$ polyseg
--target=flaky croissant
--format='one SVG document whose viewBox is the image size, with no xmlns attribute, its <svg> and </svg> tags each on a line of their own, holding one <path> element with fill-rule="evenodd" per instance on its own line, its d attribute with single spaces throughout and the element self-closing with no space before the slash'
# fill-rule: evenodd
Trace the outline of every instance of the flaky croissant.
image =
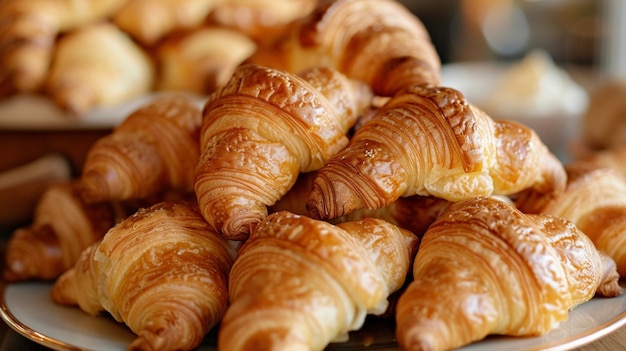
<svg viewBox="0 0 626 351">
<path fill-rule="evenodd" d="M 88 204 L 80 197 L 80 187 L 77 181 L 71 181 L 50 185 L 42 194 L 37 203 L 34 213 L 32 222 L 29 226 L 18 228 L 12 235 L 7 244 L 5 258 L 4 279 L 9 282 L 36 279 L 46 280 L 55 279 L 75 264 L 84 249 L 100 239 L 112 226 L 131 212 L 133 208 L 111 202 L 104 202 L 96 204 Z"/>
<path fill-rule="evenodd" d="M 205 27 L 168 36 L 158 47 L 155 53 L 159 66 L 157 85 L 157 90 L 179 90 L 191 92 L 202 95 L 207 95 L 222 86 L 229 80 L 236 68 L 241 63 L 254 52 L 256 45 L 249 37 L 237 31 L 219 27 Z"/>
<path fill-rule="evenodd" d="M 267 215 L 267 207 L 273 204 L 293 186 L 299 173 L 317 170 L 332 156 L 341 150 L 348 142 L 347 133 L 357 118 L 360 111 L 369 105 L 372 95 L 365 84 L 348 79 L 332 68 L 313 68 L 296 75 L 255 65 L 242 65 L 237 69 L 228 83 L 213 94 L 205 106 L 200 139 L 201 155 L 196 172 L 195 191 L 200 208 L 207 221 L 219 232 L 229 238 L 238 240 L 245 239 L 253 227 Z"/>
<path fill-rule="evenodd" d="M 571 221 L 594 242 L 597 248 L 615 260 L 619 274 L 626 277 L 626 216 L 626 178 L 615 170 L 590 163 L 579 161 L 566 165 L 568 180 L 567 188 L 561 195 L 551 200 L 543 209 L 543 213 L 563 217 Z"/>
<path fill-rule="evenodd" d="M 121 29 L 132 36 L 136 40 L 145 46 L 149 46 L 153 45 L 171 33 L 180 30 L 199 26 L 213 9 L 220 3 L 224 2 L 224 0 L 129 0 L 112 17 L 112 21 Z"/>
<path fill-rule="evenodd" d="M 348 332 L 361 327 L 367 314 L 378 314 L 384 312 L 388 303 L 387 297 L 402 286 L 417 245 L 417 238 L 409 232 L 379 219 L 366 219 L 334 225 L 284 211 L 269 214 L 260 224 L 241 248 L 230 273 L 229 288 L 230 305 L 220 326 L 217 345 L 220 350 L 322 350 L 331 342 L 345 338 Z"/>
<path fill-rule="evenodd" d="M 438 85 L 440 81 L 440 59 L 422 22 L 401 3 L 394 0 L 338 0 L 336 1 L 321 1 L 311 15 L 299 22 L 297 27 L 287 36 L 268 45 L 261 46 L 247 62 L 254 63 L 292 72 L 297 72 L 307 67 L 325 64 L 335 68 L 351 78 L 364 81 L 371 86 L 376 95 L 391 96 L 401 89 L 415 84 Z"/>
<path fill-rule="evenodd" d="M 572 223 L 560 217 L 537 215 L 525 215 L 511 205 L 497 199 L 480 197 L 455 203 L 432 224 L 422 239 L 413 267 L 413 280 L 398 301 L 396 313 L 396 334 L 399 345 L 405 350 L 449 350 L 480 340 L 491 334 L 523 336 L 543 334 L 558 326 L 561 321 L 566 320 L 570 309 L 590 299 L 597 293 L 604 296 L 616 296 L 622 292 L 613 260 L 597 251 L 592 242 Z"/>
<path fill-rule="evenodd" d="M 209 229 L 194 203 L 166 201 L 140 210 L 108 231 L 102 240 L 85 250 L 76 265 L 61 276 L 54 284 L 51 293 L 53 300 L 58 304 L 77 305 L 87 313 L 95 315 L 106 311 L 118 321 L 126 324 L 137 336 L 128 350 L 191 350 L 198 346 L 208 331 L 220 321 L 227 307 L 227 276 L 234 259 L 237 244 L 226 240 Z"/>
<path fill-rule="evenodd" d="M 389 205 L 376 209 L 368 209 L 364 208 L 356 210 L 346 215 L 329 220 L 330 223 L 336 224 L 348 221 L 356 221 L 365 218 L 379 218 L 410 231 L 415 235 L 419 237 L 424 233 L 426 229 L 449 204 L 447 200 L 431 196 L 425 196 L 413 195 L 415 196 L 401 197 Z M 282 211 L 287 211 L 297 214 L 307 216 L 308 214 L 306 207 L 307 200 L 312 188 L 316 172 L 309 172 L 300 174 L 294 186 L 273 205 L 268 208 L 270 213 Z"/>
<path fill-rule="evenodd" d="M 317 173 L 307 208 L 311 217 L 325 219 L 340 217 L 360 208 L 374 209 L 388 206 L 400 197 L 416 195 L 441 197 L 452 202 L 483 195 L 511 195 L 524 192 L 524 198 L 537 197 L 547 200 L 564 189 L 566 178 L 562 164 L 547 148 L 532 129 L 511 121 L 495 121 L 479 109 L 467 102 L 462 93 L 452 88 L 440 87 L 431 88 L 415 86 L 393 97 L 356 131 L 347 147 L 328 161 Z M 538 199 L 533 206 L 541 206 Z"/>
<path fill-rule="evenodd" d="M 54 52 L 52 65 L 45 84 L 46 93 L 62 108 L 68 111 L 73 115 L 78 117 L 95 107 L 112 106 L 146 94 L 153 88 L 155 77 L 155 70 L 154 63 L 144 50 L 131 40 L 129 36 L 112 24 L 105 22 L 81 27 L 65 35 L 59 39 Z"/>
<path fill-rule="evenodd" d="M 96 141 L 87 153 L 80 179 L 83 190 L 83 197 L 90 202 L 110 200 L 144 199 L 172 192 L 178 192 L 185 194 L 193 192 L 194 178 L 193 170 L 199 158 L 199 132 L 202 118 L 199 103 L 183 95 L 172 94 L 158 96 L 155 100 L 139 108 L 133 112 L 109 134 Z"/>
<path fill-rule="evenodd" d="M 35 92 L 41 88 L 47 76 L 57 38 L 60 34 L 100 20 L 107 17 L 119 9 L 127 0 L 33 0 L 26 1 L 18 0 L 6 0 L 0 2 L 0 93 L 25 92 Z"/>
</svg>

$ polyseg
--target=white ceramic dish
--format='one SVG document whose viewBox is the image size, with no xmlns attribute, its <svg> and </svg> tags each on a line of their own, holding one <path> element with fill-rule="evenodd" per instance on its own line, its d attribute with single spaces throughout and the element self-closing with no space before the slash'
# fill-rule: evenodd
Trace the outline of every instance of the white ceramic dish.
<svg viewBox="0 0 626 351">
<path fill-rule="evenodd" d="M 134 339 L 134 335 L 124 326 L 107 317 L 92 317 L 75 308 L 58 306 L 52 302 L 49 296 L 50 283 L 29 282 L 8 285 L 3 288 L 0 297 L 0 316 L 13 329 L 32 341 L 56 350 L 77 350 L 124 351 L 129 343 Z M 491 337 L 458 350 L 459 351 L 485 351 L 570 350 L 598 339 L 626 324 L 626 294 L 613 298 L 595 298 L 571 311 L 569 319 L 558 328 L 541 337 L 516 338 L 508 337 Z M 367 350 L 366 345 L 377 350 L 398 350 L 393 333 L 393 327 L 391 321 L 369 320 L 361 331 L 352 333 L 350 342 L 333 344 L 326 350 Z M 197 351 L 215 351 L 215 332 L 211 332 Z"/>
<path fill-rule="evenodd" d="M 22 94 L 0 100 L 0 130 L 21 130 L 30 131 L 34 130 L 41 131 L 84 129 L 109 129 L 117 125 L 122 121 L 132 112 L 139 107 L 148 103 L 160 95 L 167 94 L 163 92 L 151 94 L 134 99 L 113 107 L 101 107 L 95 108 L 86 114 L 79 117 L 71 115 L 61 109 L 50 99 L 42 95 Z M 189 95 L 201 105 L 204 101 L 204 97 Z"/>
</svg>

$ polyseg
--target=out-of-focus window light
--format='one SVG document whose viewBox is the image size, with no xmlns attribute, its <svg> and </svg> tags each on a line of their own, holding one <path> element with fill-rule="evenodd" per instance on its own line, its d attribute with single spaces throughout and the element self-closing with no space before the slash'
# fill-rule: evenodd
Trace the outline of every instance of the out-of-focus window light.
<svg viewBox="0 0 626 351">
<path fill-rule="evenodd" d="M 523 11 L 516 5 L 510 2 L 503 2 L 491 7 L 486 13 L 482 23 L 482 31 L 486 41 L 491 50 L 499 55 L 508 56 L 515 55 L 523 52 L 528 48 L 530 35 L 529 23 Z"/>
</svg>

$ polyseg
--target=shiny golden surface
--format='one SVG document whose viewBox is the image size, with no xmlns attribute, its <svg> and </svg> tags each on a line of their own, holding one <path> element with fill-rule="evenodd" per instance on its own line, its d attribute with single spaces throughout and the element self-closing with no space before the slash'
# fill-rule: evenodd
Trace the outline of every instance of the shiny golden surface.
<svg viewBox="0 0 626 351">
<path fill-rule="evenodd" d="M 562 191 L 565 185 L 565 172 L 560 162 L 550 152 L 533 131 L 524 126 L 506 121 L 494 121 L 482 111 L 468 103 L 459 91 L 446 87 L 428 88 L 415 86 L 393 97 L 357 130 L 347 147 L 327 162 L 317 174 L 307 207 L 311 215 L 317 218 L 330 219 L 342 216 L 360 208 L 380 208 L 388 205 L 400 197 L 416 195 L 430 195 L 453 201 L 488 195 L 512 195 L 524 191 L 530 196 L 544 197 Z"/>
<path fill-rule="evenodd" d="M 119 322 L 124 322 L 138 337 L 129 347 L 139 349 L 192 349 L 200 344 L 206 333 L 221 320 L 227 306 L 227 277 L 235 255 L 235 244 L 226 240 L 211 230 L 193 204 L 181 202 L 164 202 L 142 210 L 112 228 L 102 240 L 84 251 L 79 261 L 56 281 L 51 292 L 54 301 L 61 304 L 77 305 L 86 312 L 96 314 L 106 311 Z"/>
<path fill-rule="evenodd" d="M 612 296 L 621 293 L 614 266 L 606 272 L 603 265 L 613 261 L 605 261 L 589 239 L 570 222 L 558 217 L 547 217 L 539 215 L 525 215 L 507 203 L 491 198 L 479 198 L 455 203 L 434 222 L 423 237 L 413 267 L 414 280 L 400 298 L 396 313 L 398 343 L 406 350 L 445 350 L 459 347 L 484 338 L 490 334 L 517 335 L 538 335 L 546 333 L 568 318 L 569 309 L 592 298 L 598 289 Z"/>
<path fill-rule="evenodd" d="M 336 225 L 283 211 L 270 215 L 262 221 L 242 247 L 231 271 L 229 293 L 231 304 L 220 326 L 218 344 L 219 350 L 256 350 L 260 348 L 279 350 L 322 350 L 332 341 L 345 339 L 349 331 L 359 329 L 363 324 L 367 313 L 382 314 L 387 307 L 389 295 L 401 287 L 408 272 L 411 259 L 417 246 L 417 238 L 409 232 L 377 219 L 367 219 Z"/>
<path fill-rule="evenodd" d="M 298 173 L 317 170 L 332 156 L 341 150 L 348 142 L 347 132 L 363 109 L 369 105 L 371 94 L 364 84 L 352 81 L 331 68 L 315 68 L 298 75 L 254 65 L 244 65 L 237 69 L 230 81 L 212 96 L 205 106 L 200 140 L 201 154 L 196 173 L 195 191 L 202 212 L 208 222 L 219 232 L 230 238 L 244 240 L 254 226 L 267 215 L 267 206 L 272 205 L 286 193 L 296 181 Z"/>
</svg>

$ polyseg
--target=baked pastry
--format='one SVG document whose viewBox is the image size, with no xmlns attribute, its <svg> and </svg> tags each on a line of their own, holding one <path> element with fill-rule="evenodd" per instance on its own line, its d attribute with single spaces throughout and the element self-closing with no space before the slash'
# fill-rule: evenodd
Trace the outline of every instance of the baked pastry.
<svg viewBox="0 0 626 351">
<path fill-rule="evenodd" d="M 622 293 L 614 261 L 597 250 L 589 238 L 572 223 L 560 217 L 537 215 L 526 215 L 505 202 L 491 198 L 480 197 L 453 203 L 429 228 L 423 237 L 413 265 L 413 280 L 400 297 L 396 311 L 396 334 L 399 345 L 405 350 L 451 350 L 482 339 L 491 334 L 522 336 L 539 335 L 546 333 L 568 318 L 569 310 L 592 298 L 596 293 L 605 296 L 616 296 Z"/>
<path fill-rule="evenodd" d="M 230 273 L 229 288 L 230 305 L 220 325 L 217 343 L 219 350 L 323 350 L 330 342 L 345 339 L 347 332 L 361 328 L 367 314 L 380 314 L 386 310 L 389 295 L 403 285 L 414 253 L 417 247 L 417 238 L 409 232 L 379 219 L 366 219 L 334 225 L 285 211 L 272 213 L 262 221 L 242 246 Z"/>
<path fill-rule="evenodd" d="M 220 233 L 229 239 L 242 240 L 247 237 L 251 229 L 267 215 L 267 206 L 271 206 L 291 188 L 301 172 L 309 172 L 318 169 L 332 156 L 348 144 L 347 132 L 354 124 L 360 112 L 370 104 L 371 93 L 365 84 L 348 79 L 332 68 L 312 68 L 297 75 L 256 65 L 242 65 L 235 72 L 227 84 L 210 96 L 205 106 L 200 138 L 201 156 L 196 170 L 195 191 L 200 208 L 206 220 Z"/>
<path fill-rule="evenodd" d="M 35 92 L 41 89 L 47 76 L 57 38 L 60 34 L 103 19 L 118 10 L 127 0 L 82 0 L 78 1 L 64 0 L 6 0 L 0 2 L 0 95 L 18 92 Z"/>
<path fill-rule="evenodd" d="M 76 180 L 51 184 L 39 198 L 34 211 L 32 223 L 28 226 L 17 228 L 9 238 L 5 253 L 4 279 L 8 282 L 12 282 L 28 280 L 50 280 L 55 279 L 75 264 L 84 249 L 98 240 L 116 223 L 127 216 L 134 208 L 121 203 L 105 202 L 94 204 L 88 204 L 80 197 L 80 186 Z"/>
<path fill-rule="evenodd" d="M 253 53 L 257 45 L 247 36 L 237 31 L 219 27 L 204 27 L 168 36 L 156 49 L 155 54 L 159 67 L 157 86 L 157 90 L 185 91 L 195 93 L 199 95 L 208 95 L 223 85 L 229 80 L 237 66 Z"/>
<path fill-rule="evenodd" d="M 617 146 L 587 153 L 581 155 L 572 162 L 581 162 L 594 164 L 598 167 L 609 168 L 614 170 L 626 177 L 626 145 L 622 146 Z"/>
<path fill-rule="evenodd" d="M 129 345 L 129 350 L 192 350 L 200 344 L 206 333 L 220 321 L 227 307 L 227 277 L 234 259 L 237 244 L 228 241 L 211 231 L 193 203 L 167 201 L 140 210 L 109 230 L 99 243 L 94 244 L 84 251 L 76 265 L 61 276 L 52 287 L 51 296 L 56 303 L 67 305 L 78 305 L 84 312 L 95 315 L 106 312 L 119 322 L 125 323 L 138 337 Z"/>
<path fill-rule="evenodd" d="M 414 86 L 392 98 L 355 132 L 348 146 L 332 158 L 317 172 L 307 209 L 313 218 L 328 219 L 340 217 L 360 208 L 374 209 L 388 206 L 400 197 L 417 195 L 438 197 L 451 201 L 457 201 L 478 196 L 499 195 L 517 196 L 521 199 L 535 198 L 532 205 L 539 207 L 546 200 L 564 190 L 566 178 L 562 163 L 544 145 L 533 130 L 513 121 L 494 120 L 467 101 L 461 92 L 452 88 Z M 538 208 L 526 208 L 527 212 L 538 212 Z"/>
<path fill-rule="evenodd" d="M 203 23 L 210 12 L 219 4 L 226 1 L 222 0 L 128 0 L 124 6 L 112 16 L 113 23 L 130 35 L 137 41 L 145 46 L 151 46 L 156 44 L 160 40 L 174 32 L 199 26 Z"/>
<path fill-rule="evenodd" d="M 247 62 L 263 65 L 291 72 L 298 72 L 305 68 L 320 65 L 327 65 L 335 68 L 349 77 L 366 82 L 373 90 L 376 95 L 391 96 L 400 90 L 412 85 L 438 85 L 440 81 L 440 59 L 422 22 L 401 3 L 395 0 L 338 0 L 334 1 L 321 1 L 311 15 L 300 21 L 290 34 L 269 44 L 261 46 Z"/>
<path fill-rule="evenodd" d="M 590 90 L 589 97 L 589 104 L 581 119 L 581 133 L 582 145 L 586 152 L 593 152 L 626 146 L 626 119 L 623 118 L 626 111 L 626 105 L 624 102 L 626 95 L 626 80 L 617 78 L 605 80 Z"/>
<path fill-rule="evenodd" d="M 622 244 L 626 239 L 626 178 L 615 170 L 582 161 L 578 161 L 566 165 L 568 177 L 568 183 L 565 192 L 548 203 L 542 213 L 563 217 L 575 223 L 577 227 L 589 237 L 598 249 L 612 258 L 616 263 L 620 276 L 626 277 L 626 247 Z"/>
<path fill-rule="evenodd" d="M 308 16 L 318 4 L 318 0 L 231 0 L 220 2 L 209 15 L 209 22 L 224 28 L 235 30 L 248 36 L 259 43 L 268 43 L 274 40 L 290 30 L 296 22 Z"/>
<path fill-rule="evenodd" d="M 401 197 L 389 205 L 376 209 L 370 209 L 362 208 L 340 217 L 329 220 L 327 221 L 333 224 L 337 224 L 343 222 L 360 220 L 364 218 L 379 218 L 410 231 L 415 235 L 419 237 L 423 234 L 428 226 L 434 221 L 441 211 L 449 205 L 449 201 L 432 196 L 425 196 L 413 195 L 415 196 Z M 306 207 L 307 200 L 312 188 L 316 172 L 309 172 L 300 174 L 294 186 L 282 197 L 273 205 L 268 207 L 270 213 L 282 211 L 288 211 L 292 213 L 301 215 L 308 216 L 308 212 Z"/>
<path fill-rule="evenodd" d="M 127 35 L 115 26 L 107 22 L 101 22 L 81 27 L 61 37 L 57 42 L 45 88 L 48 95 L 62 108 L 77 118 L 94 107 L 112 106 L 146 94 L 152 90 L 155 78 L 155 69 L 154 64 L 148 54 Z"/>
<path fill-rule="evenodd" d="M 169 193 L 189 194 L 193 192 L 194 180 L 193 170 L 199 160 L 199 133 L 202 115 L 199 103 L 183 95 L 175 94 L 164 94 L 134 111 L 109 134 L 96 141 L 87 153 L 80 178 L 83 191 L 82 196 L 89 202 L 96 202 L 112 200 L 131 200 L 155 198 L 161 198 Z"/>
</svg>

